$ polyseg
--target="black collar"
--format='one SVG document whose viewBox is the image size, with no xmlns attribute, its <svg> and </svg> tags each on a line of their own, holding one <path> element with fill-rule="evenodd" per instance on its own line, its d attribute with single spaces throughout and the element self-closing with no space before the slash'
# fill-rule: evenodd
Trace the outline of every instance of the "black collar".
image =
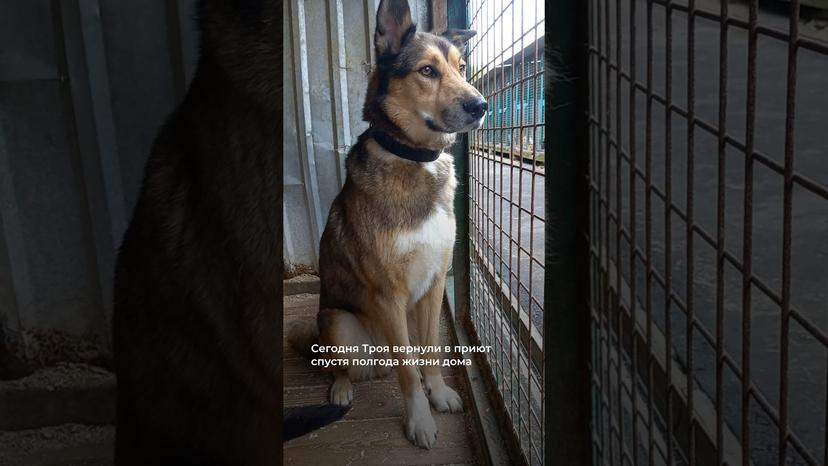
<svg viewBox="0 0 828 466">
<path fill-rule="evenodd" d="M 380 130 L 374 129 L 371 134 L 375 141 L 387 151 L 402 158 L 416 162 L 431 162 L 437 160 L 441 151 L 417 148 L 401 143 L 385 132 Z"/>
</svg>

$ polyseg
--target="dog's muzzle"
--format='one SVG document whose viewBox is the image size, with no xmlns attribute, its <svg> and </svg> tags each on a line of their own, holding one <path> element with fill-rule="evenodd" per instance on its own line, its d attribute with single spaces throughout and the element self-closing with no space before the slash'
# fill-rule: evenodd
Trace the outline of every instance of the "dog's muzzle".
<svg viewBox="0 0 828 466">
<path fill-rule="evenodd" d="M 479 119 L 487 112 L 488 106 L 486 100 L 481 97 L 474 97 L 463 102 L 462 106 L 464 111 L 471 116 L 475 120 Z"/>
</svg>

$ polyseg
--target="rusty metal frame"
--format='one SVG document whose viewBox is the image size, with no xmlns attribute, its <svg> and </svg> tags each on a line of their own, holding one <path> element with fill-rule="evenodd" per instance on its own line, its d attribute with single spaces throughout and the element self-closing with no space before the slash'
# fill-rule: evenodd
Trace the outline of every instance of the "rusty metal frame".
<svg viewBox="0 0 828 466">
<path fill-rule="evenodd" d="M 543 227 L 545 219 L 539 212 L 544 199 L 539 187 L 544 181 L 543 150 L 544 133 L 543 110 L 539 102 L 542 94 L 543 5 L 539 2 L 493 2 L 489 0 L 469 0 L 465 2 L 468 27 L 478 30 L 468 45 L 469 79 L 489 101 L 489 116 L 481 129 L 470 133 L 464 157 L 468 165 L 461 182 L 467 182 L 466 196 L 468 236 L 468 312 L 460 322 L 474 342 L 492 347 L 492 351 L 474 362 L 482 366 L 495 397 L 502 428 L 513 451 L 519 452 L 514 460 L 535 465 L 544 462 L 543 423 L 543 326 L 534 321 L 542 314 L 544 305 L 540 283 L 545 269 L 544 256 L 535 248 L 544 241 L 535 232 Z M 507 19 L 511 21 L 509 36 L 504 25 Z M 520 226 L 520 219 L 525 219 L 528 229 Z M 505 187 L 504 176 L 511 180 Z M 526 11 L 520 10 L 520 5 L 527 5 Z"/>
<path fill-rule="evenodd" d="M 759 0 L 750 0 L 748 21 L 730 16 L 728 1 L 722 1 L 718 13 L 698 8 L 695 0 L 679 3 L 668 0 L 590 0 L 588 53 L 590 81 L 589 126 L 590 140 L 588 184 L 591 223 L 586 233 L 590 246 L 590 302 L 592 326 L 593 452 L 596 464 L 738 464 L 753 465 L 751 428 L 755 426 L 751 410 L 761 410 L 778 434 L 774 461 L 778 464 L 828 464 L 828 437 L 823 441 L 821 454 L 808 446 L 791 428 L 789 407 L 791 323 L 828 351 L 828 333 L 792 303 L 791 280 L 793 191 L 797 188 L 828 202 L 828 186 L 796 168 L 795 125 L 799 50 L 807 50 L 828 57 L 828 45 L 799 34 L 800 0 L 790 1 L 788 32 L 759 24 Z M 787 43 L 784 156 L 782 164 L 757 149 L 755 142 L 757 106 L 757 53 L 761 36 Z M 774 286 L 753 273 L 753 260 L 759 246 L 753 243 L 755 231 L 763 227 L 754 223 L 754 169 L 760 165 L 783 179 L 781 286 Z M 778 399 L 772 400 L 759 388 L 752 373 L 751 344 L 752 302 L 757 294 L 779 307 Z M 695 22 L 699 17 L 720 24 L 718 122 L 708 121 L 696 115 Z M 718 139 L 716 231 L 708 231 L 695 219 L 695 136 L 699 129 Z M 742 138 L 728 130 L 728 31 L 739 29 L 748 33 L 745 132 Z M 740 153 L 744 162 L 742 251 L 731 251 L 725 246 L 726 194 L 725 162 L 728 150 Z M 694 299 L 695 240 L 716 250 L 715 325 L 713 329 L 697 317 Z M 734 354 L 725 347 L 724 327 L 725 267 L 738 271 L 741 283 L 741 354 Z M 681 106 L 673 97 L 674 12 L 687 15 L 687 59 L 687 106 Z M 686 199 L 673 199 L 673 120 L 687 125 L 686 191 Z M 696 339 L 715 349 L 715 392 L 710 401 L 700 389 L 693 358 Z M 646 72 L 643 78 L 636 75 L 636 46 L 630 47 L 628 64 L 622 63 L 622 21 L 626 23 L 629 43 L 636 44 L 636 8 L 646 8 Z M 722 417 L 725 409 L 724 371 L 736 374 L 740 387 L 739 426 L 728 426 Z M 665 93 L 653 90 L 653 43 L 658 40 L 666 41 Z M 659 272 L 654 261 L 653 221 L 664 221 L 665 272 Z M 664 147 L 653 147 L 653 103 L 664 107 Z M 637 237 L 636 183 L 644 184 L 644 239 Z M 637 142 L 636 97 L 646 97 L 645 140 Z M 683 260 L 687 282 L 684 298 L 673 281 L 672 260 Z M 664 37 L 653 37 L 653 10 L 664 10 L 666 29 Z M 665 157 L 664 189 L 654 183 L 653 157 Z M 673 222 L 684 229 L 686 249 L 673 255 Z M 654 219 L 653 201 L 664 202 L 663 219 Z M 637 296 L 637 277 L 644 277 L 645 296 Z M 654 314 L 663 312 L 665 321 L 661 328 L 653 322 Z M 629 115 L 621 115 L 622 99 L 628 99 Z M 644 144 L 644 161 L 636 158 L 639 143 Z M 629 134 L 623 134 L 623 118 L 629 118 Z M 655 288 L 661 289 L 665 300 L 656 302 Z M 685 321 L 680 336 L 673 319 Z M 629 192 L 622 193 L 622 176 L 628 180 Z M 619 5 L 625 5 L 629 15 L 625 18 Z M 624 209 L 630 226 L 624 226 Z M 828 432 L 827 415 L 822 430 Z"/>
</svg>

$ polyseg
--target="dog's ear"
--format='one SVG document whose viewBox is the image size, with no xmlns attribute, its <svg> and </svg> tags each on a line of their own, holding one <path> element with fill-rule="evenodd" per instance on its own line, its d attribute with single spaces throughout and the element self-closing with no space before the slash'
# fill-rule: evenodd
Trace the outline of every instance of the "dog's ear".
<svg viewBox="0 0 828 466">
<path fill-rule="evenodd" d="M 465 52 L 465 44 L 469 39 L 477 34 L 475 30 L 453 29 L 448 29 L 441 35 L 450 41 L 463 53 Z"/>
<path fill-rule="evenodd" d="M 407 0 L 382 0 L 378 8 L 374 41 L 378 59 L 380 57 L 398 54 L 407 41 L 411 39 L 416 31 L 416 24 L 412 23 L 411 12 Z"/>
</svg>

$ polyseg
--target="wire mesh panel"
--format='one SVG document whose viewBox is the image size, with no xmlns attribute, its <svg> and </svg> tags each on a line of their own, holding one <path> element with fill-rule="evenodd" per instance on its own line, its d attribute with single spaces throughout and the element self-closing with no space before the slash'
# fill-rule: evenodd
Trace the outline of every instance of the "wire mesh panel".
<svg viewBox="0 0 828 466">
<path fill-rule="evenodd" d="M 589 177 L 593 404 L 593 445 L 596 464 L 785 465 L 827 465 L 828 304 L 824 266 L 828 253 L 828 144 L 824 134 L 828 112 L 828 35 L 802 19 L 798 0 L 775 9 L 760 8 L 759 2 L 639 0 L 589 0 Z"/>
<path fill-rule="evenodd" d="M 466 3 L 469 27 L 478 33 L 469 43 L 468 66 L 470 82 L 480 90 L 489 103 L 489 110 L 481 129 L 471 133 L 469 140 L 470 321 L 472 333 L 485 345 L 492 346 L 485 358 L 491 377 L 498 390 L 503 412 L 507 414 L 525 460 L 530 464 L 541 464 L 543 460 L 542 400 L 544 239 L 544 94 L 543 90 L 544 14 L 542 2 L 523 0 L 511 1 L 472 0 Z"/>
</svg>

